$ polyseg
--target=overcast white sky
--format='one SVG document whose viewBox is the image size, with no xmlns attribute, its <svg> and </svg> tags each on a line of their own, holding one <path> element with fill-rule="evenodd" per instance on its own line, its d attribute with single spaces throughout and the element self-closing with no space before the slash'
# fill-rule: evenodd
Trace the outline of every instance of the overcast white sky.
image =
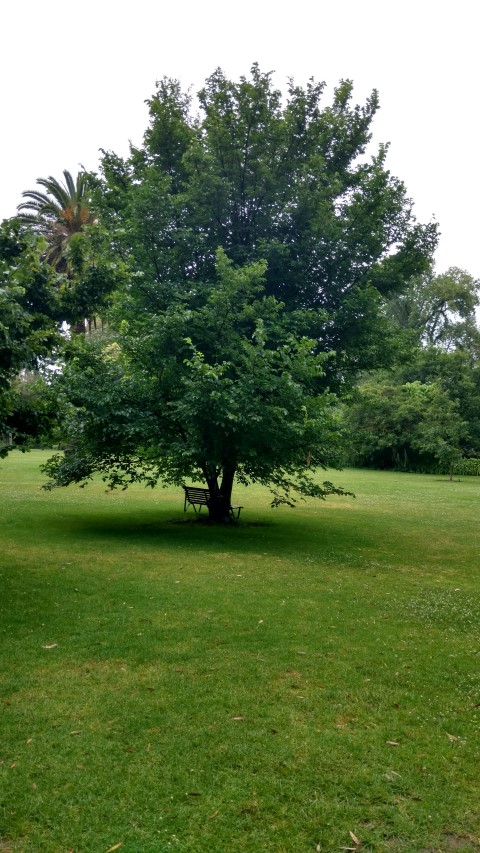
<svg viewBox="0 0 480 853">
<path fill-rule="evenodd" d="M 374 123 L 374 139 L 391 143 L 388 165 L 392 172 L 405 181 L 419 221 L 437 218 L 442 234 L 437 255 L 437 272 L 455 264 L 480 278 L 480 260 L 477 211 L 480 197 L 478 93 L 479 89 L 478 43 L 480 6 L 475 0 L 405 0 L 395 3 L 390 0 L 289 0 L 244 0 L 232 4 L 215 0 L 173 2 L 162 0 L 84 0 L 76 5 L 60 0 L 25 0 L 1 4 L 0 66 L 1 94 L 0 219 L 14 215 L 23 190 L 34 188 L 37 177 L 62 177 L 63 168 L 76 173 L 80 164 L 95 170 L 100 147 L 127 154 L 129 140 L 139 143 L 147 123 L 145 100 L 153 94 L 156 81 L 165 75 L 180 79 L 185 88 L 199 89 L 205 78 L 218 66 L 235 79 L 248 72 L 253 61 L 258 61 L 263 71 L 276 71 L 275 82 L 282 90 L 289 75 L 304 84 L 311 75 L 333 87 L 342 77 L 354 79 L 356 100 L 362 102 L 374 87 L 380 91 L 381 109 Z"/>
</svg>

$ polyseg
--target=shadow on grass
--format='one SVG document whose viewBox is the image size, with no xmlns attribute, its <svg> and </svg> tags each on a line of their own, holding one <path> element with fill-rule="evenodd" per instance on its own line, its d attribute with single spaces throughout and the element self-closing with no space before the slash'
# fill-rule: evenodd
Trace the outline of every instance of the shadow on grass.
<svg viewBox="0 0 480 853">
<path fill-rule="evenodd" d="M 360 520 L 353 517 L 346 519 L 344 514 L 312 517 L 295 515 L 295 511 L 270 519 L 262 517 L 252 520 L 244 520 L 227 525 L 213 525 L 197 517 L 172 516 L 167 510 L 136 513 L 127 512 L 80 513 L 77 508 L 71 513 L 65 511 L 59 516 L 46 514 L 42 519 L 42 535 L 50 540 L 57 538 L 62 540 L 71 539 L 72 544 L 87 541 L 90 546 L 113 544 L 143 544 L 147 547 L 177 548 L 211 550 L 228 547 L 230 551 L 238 553 L 258 552 L 280 556 L 299 557 L 303 554 L 312 555 L 333 554 L 338 552 L 339 557 L 354 550 L 374 548 L 378 545 L 378 531 L 367 534 Z"/>
</svg>

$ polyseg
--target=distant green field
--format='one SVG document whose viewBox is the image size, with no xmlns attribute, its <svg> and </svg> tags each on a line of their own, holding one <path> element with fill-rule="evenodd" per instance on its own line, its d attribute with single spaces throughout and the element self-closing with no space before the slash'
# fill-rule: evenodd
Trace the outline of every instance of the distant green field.
<svg viewBox="0 0 480 853">
<path fill-rule="evenodd" d="M 215 527 L 194 523 L 193 510 L 184 515 L 181 489 L 134 489 L 109 494 L 102 483 L 44 493 L 38 465 L 50 454 L 38 451 L 0 461 L 0 851 L 15 853 L 146 853 L 292 853 L 345 850 L 406 852 L 479 851 L 480 593 L 479 477 L 449 483 L 447 478 L 354 470 L 328 473 L 329 479 L 355 492 L 357 497 L 300 503 L 296 509 L 271 509 L 265 489 L 236 487 L 233 502 L 245 505 L 239 526 Z"/>
</svg>

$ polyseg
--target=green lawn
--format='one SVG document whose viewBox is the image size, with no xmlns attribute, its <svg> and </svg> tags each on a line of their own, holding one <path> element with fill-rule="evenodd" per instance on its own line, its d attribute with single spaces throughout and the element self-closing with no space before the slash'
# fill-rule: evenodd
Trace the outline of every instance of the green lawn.
<svg viewBox="0 0 480 853">
<path fill-rule="evenodd" d="M 351 470 L 328 475 L 357 496 L 302 504 L 294 510 L 269 508 L 268 494 L 261 488 L 235 489 L 234 501 L 245 505 L 240 526 L 215 528 L 193 522 L 192 509 L 185 516 L 180 488 L 107 493 L 103 484 L 43 493 L 38 465 L 49 455 L 38 451 L 0 461 L 0 852 L 19 853 L 104 853 L 112 847 L 124 853 L 296 853 L 347 849 L 407 853 L 479 850 L 480 610 L 478 505 L 480 477 L 449 483 L 445 478 Z"/>
</svg>

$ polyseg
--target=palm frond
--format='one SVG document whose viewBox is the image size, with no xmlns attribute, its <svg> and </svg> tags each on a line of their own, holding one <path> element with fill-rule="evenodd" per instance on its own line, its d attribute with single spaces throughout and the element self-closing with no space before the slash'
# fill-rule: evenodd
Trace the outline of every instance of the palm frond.
<svg viewBox="0 0 480 853">
<path fill-rule="evenodd" d="M 85 171 L 79 172 L 75 180 L 68 170 L 63 170 L 64 184 L 52 176 L 37 179 L 37 184 L 46 191 L 28 190 L 23 192 L 22 196 L 25 200 L 18 207 L 19 217 L 22 221 L 31 225 L 46 237 L 49 246 L 46 253 L 47 260 L 58 269 L 65 263 L 65 255 L 70 237 L 95 219 L 90 207 L 88 193 L 88 177 Z"/>
</svg>

